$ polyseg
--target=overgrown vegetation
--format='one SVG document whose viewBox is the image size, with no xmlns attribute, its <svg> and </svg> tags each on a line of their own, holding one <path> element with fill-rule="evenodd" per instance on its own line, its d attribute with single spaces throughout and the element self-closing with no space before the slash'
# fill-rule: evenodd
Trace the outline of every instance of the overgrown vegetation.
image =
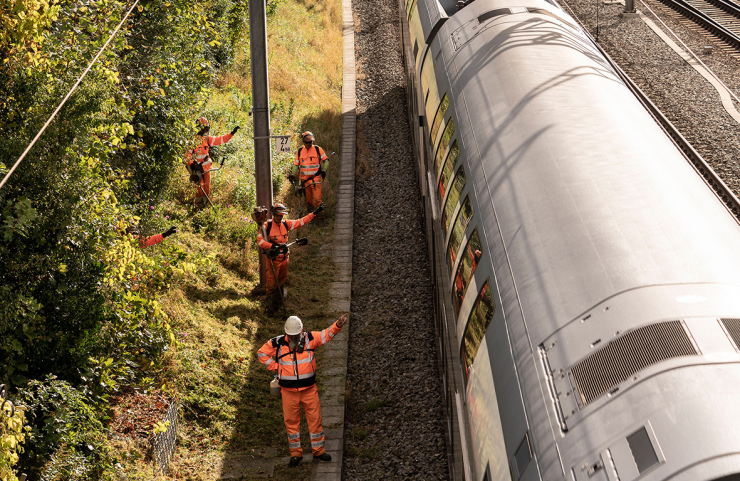
<svg viewBox="0 0 740 481">
<path fill-rule="evenodd" d="M 279 333 L 283 322 L 262 317 L 259 299 L 248 295 L 257 282 L 256 227 L 248 218 L 254 203 L 248 32 L 246 26 L 247 1 L 239 0 L 184 1 L 150 0 L 139 4 L 118 35 L 0 193 L 0 381 L 8 385 L 16 403 L 27 406 L 10 418 L 4 416 L 3 447 L 0 451 L 0 479 L 15 479 L 13 473 L 24 471 L 33 479 L 56 480 L 151 479 L 154 475 L 148 438 L 158 425 L 143 426 L 133 435 L 111 431 L 111 419 L 121 420 L 120 406 L 131 406 L 130 397 L 158 399 L 159 393 L 179 400 L 182 406 L 178 454 L 172 465 L 172 476 L 187 479 L 210 479 L 224 453 L 270 446 L 287 455 L 279 403 L 267 394 L 268 375 L 253 354 L 266 339 Z M 6 140 L 0 147 L 0 176 L 4 176 L 97 52 L 132 4 L 116 0 L 0 0 L 0 131 Z M 341 86 L 340 2 L 273 0 L 268 1 L 272 132 L 292 134 L 294 147 L 302 130 L 313 130 L 327 152 L 339 151 L 339 90 Z M 332 223 L 307 228 L 311 246 L 291 256 L 290 309 L 299 312 L 311 328 L 323 328 L 326 283 L 332 275 L 328 252 Z M 202 114 L 209 118 L 215 135 L 243 126 L 235 138 L 212 153 L 217 164 L 224 160 L 225 169 L 212 177 L 214 208 L 198 211 L 191 207 L 193 187 L 183 179 L 182 154 L 193 142 L 194 119 Z M 141 249 L 137 238 L 122 233 L 132 223 L 147 236 L 179 224 L 181 232 L 155 247 Z M 288 195 L 283 175 L 293 156 L 274 157 L 274 191 L 296 208 L 296 199 Z M 278 479 L 304 479 L 308 470 L 277 471 Z M 332 183 L 326 196 L 333 212 Z M 313 29 L 297 29 L 298 20 Z"/>
</svg>

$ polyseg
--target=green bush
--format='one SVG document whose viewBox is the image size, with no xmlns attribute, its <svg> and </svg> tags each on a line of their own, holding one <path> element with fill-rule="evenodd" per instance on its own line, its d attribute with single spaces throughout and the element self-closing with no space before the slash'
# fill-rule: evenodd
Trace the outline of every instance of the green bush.
<svg viewBox="0 0 740 481">
<path fill-rule="evenodd" d="M 26 451 L 19 465 L 33 479 L 56 481 L 79 479 L 103 479 L 111 467 L 111 457 L 109 449 L 106 445 L 106 434 L 104 426 L 98 414 L 99 408 L 86 393 L 73 387 L 70 383 L 58 379 L 54 376 L 47 376 L 44 381 L 32 381 L 24 388 L 19 390 L 17 400 L 27 407 L 30 429 Z"/>
</svg>

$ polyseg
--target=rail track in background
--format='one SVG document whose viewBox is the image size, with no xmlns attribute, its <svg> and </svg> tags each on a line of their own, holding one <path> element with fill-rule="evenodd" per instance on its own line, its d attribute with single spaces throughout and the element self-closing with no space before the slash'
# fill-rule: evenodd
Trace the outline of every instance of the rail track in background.
<svg viewBox="0 0 740 481">
<path fill-rule="evenodd" d="M 740 5 L 730 0 L 659 0 L 667 6 L 681 18 L 687 27 L 702 34 L 707 35 L 719 43 L 720 48 L 732 56 L 740 59 Z"/>
<path fill-rule="evenodd" d="M 740 224 L 740 200 L 680 132 L 679 128 L 672 123 L 638 86 L 632 79 L 629 72 L 623 70 L 599 45 L 599 50 L 607 59 L 629 88 L 670 138 L 705 181 L 713 190 Z"/>
</svg>

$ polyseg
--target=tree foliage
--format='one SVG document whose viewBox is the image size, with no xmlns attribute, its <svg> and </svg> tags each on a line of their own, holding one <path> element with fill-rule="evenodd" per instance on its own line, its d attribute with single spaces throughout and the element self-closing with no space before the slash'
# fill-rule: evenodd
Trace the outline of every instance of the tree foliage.
<svg viewBox="0 0 740 481">
<path fill-rule="evenodd" d="M 157 303 L 157 296 L 187 270 L 196 269 L 185 252 L 166 247 L 142 250 L 137 239 L 122 233 L 132 223 L 151 225 L 150 208 L 166 195 L 171 176 L 182 174 L 182 154 L 192 141 L 194 125 L 218 68 L 228 63 L 243 26 L 244 0 L 215 0 L 203 3 L 183 0 L 150 0 L 139 3 L 120 31 L 0 193 L 0 381 L 23 389 L 21 395 L 34 406 L 32 446 L 25 464 L 39 471 L 42 458 L 51 460 L 42 479 L 69 479 L 70 465 L 89 463 L 85 479 L 103 479 L 108 464 L 85 449 L 85 435 L 97 436 L 102 430 L 108 394 L 123 384 L 151 383 L 161 355 L 173 341 L 167 319 Z M 4 176 L 88 65 L 132 4 L 118 0 L 0 0 L 0 136 L 0 176 Z M 42 398 L 58 401 L 71 420 L 42 409 Z M 64 422 L 71 431 L 61 435 L 44 423 Z M 69 409 L 88 414 L 79 420 Z M 12 451 L 2 445 L 0 459 Z"/>
</svg>

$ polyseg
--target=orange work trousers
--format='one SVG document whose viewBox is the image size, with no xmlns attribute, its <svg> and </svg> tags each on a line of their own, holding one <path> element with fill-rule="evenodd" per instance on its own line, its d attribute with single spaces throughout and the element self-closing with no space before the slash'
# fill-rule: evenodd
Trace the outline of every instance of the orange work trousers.
<svg viewBox="0 0 740 481">
<path fill-rule="evenodd" d="M 302 403 L 307 420 L 313 456 L 319 456 L 325 453 L 325 438 L 323 430 L 321 411 L 317 388 L 315 384 L 309 388 L 298 391 L 282 388 L 281 392 L 285 425 L 287 430 L 290 452 L 290 456 L 303 457 L 303 452 L 300 441 L 300 406 Z"/>
<path fill-rule="evenodd" d="M 202 202 L 207 204 L 207 200 L 205 197 L 203 191 L 210 198 L 210 171 L 213 164 L 209 164 L 204 166 L 204 174 L 200 184 L 196 184 L 195 200 L 193 201 L 197 204 Z"/>
<path fill-rule="evenodd" d="M 315 210 L 322 202 L 322 188 L 320 183 L 314 183 L 305 187 L 305 198 L 307 206 L 307 209 L 309 212 Z"/>
<path fill-rule="evenodd" d="M 274 260 L 272 262 L 276 270 L 278 281 L 280 286 L 284 285 L 287 279 L 289 262 L 289 256 L 279 256 Z M 278 287 L 275 281 L 275 276 L 271 267 L 267 264 L 266 275 L 266 289 L 267 293 L 277 289 Z M 270 262 L 268 258 L 268 264 Z"/>
</svg>

